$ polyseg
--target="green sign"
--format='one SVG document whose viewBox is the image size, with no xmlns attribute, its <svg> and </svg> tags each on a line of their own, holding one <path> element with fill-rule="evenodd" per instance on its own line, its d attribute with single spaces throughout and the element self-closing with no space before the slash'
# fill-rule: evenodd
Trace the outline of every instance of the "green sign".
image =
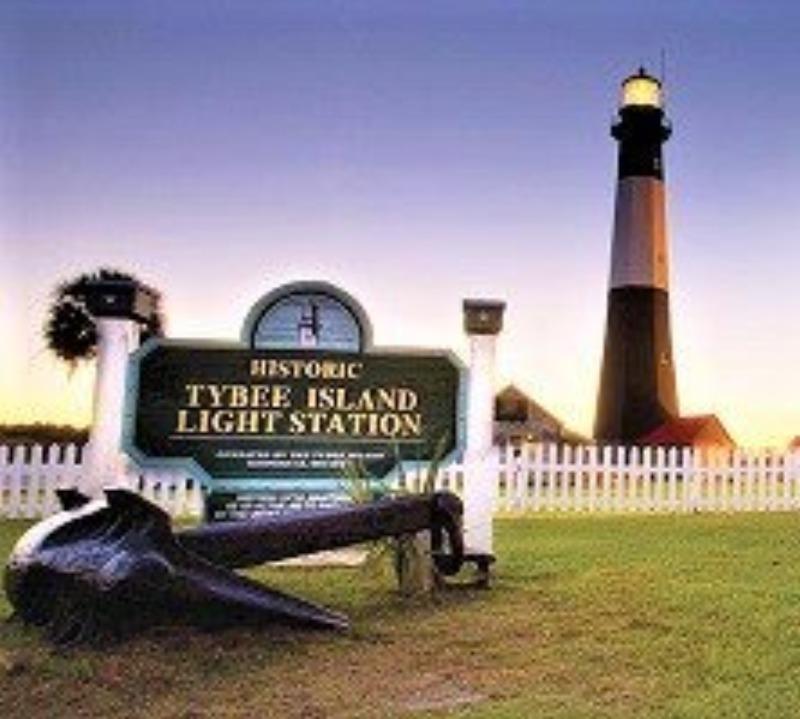
<svg viewBox="0 0 800 719">
<path fill-rule="evenodd" d="M 269 350 L 205 346 L 163 341 L 147 344 L 134 358 L 126 444 L 133 455 L 144 463 L 157 460 L 192 460 L 213 480 L 317 480 L 341 477 L 347 463 L 361 464 L 371 476 L 384 477 L 394 468 L 398 460 L 423 461 L 432 459 L 438 450 L 447 454 L 456 447 L 460 367 L 449 353 L 346 352 L 321 350 Z"/>
</svg>

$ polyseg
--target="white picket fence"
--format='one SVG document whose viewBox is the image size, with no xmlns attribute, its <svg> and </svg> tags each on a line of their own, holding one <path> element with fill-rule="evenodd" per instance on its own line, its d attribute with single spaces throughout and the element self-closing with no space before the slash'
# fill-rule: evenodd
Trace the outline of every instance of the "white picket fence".
<svg viewBox="0 0 800 719">
<path fill-rule="evenodd" d="M 800 510 L 800 452 L 737 449 L 732 451 L 621 447 L 572 446 L 551 444 L 532 444 L 517 450 L 510 447 L 498 449 L 488 468 L 497 475 L 496 510 L 501 513 L 545 512 L 719 512 Z M 0 446 L 0 517 L 31 518 L 46 516 L 58 508 L 55 489 L 80 485 L 82 466 L 79 448 L 73 445 L 28 448 Z M 182 471 L 131 471 L 123 483 L 161 506 L 173 516 L 200 516 L 204 499 L 200 483 Z M 471 468 L 452 463 L 438 470 L 434 486 L 460 493 Z M 417 490 L 426 477 L 424 471 L 407 475 L 405 485 Z"/>
<path fill-rule="evenodd" d="M 635 512 L 693 512 L 784 511 L 800 509 L 800 453 L 765 449 L 752 450 L 686 449 L 619 446 L 610 447 L 533 444 L 517 449 L 508 446 L 497 451 L 490 471 L 496 471 L 498 483 L 495 510 L 500 513 L 545 512 L 590 512 L 594 513 Z M 460 492 L 470 469 L 462 465 L 450 465 L 439 471 L 435 487 Z M 425 478 L 412 476 L 407 484 L 415 490 Z"/>
<path fill-rule="evenodd" d="M 82 465 L 81 448 L 74 445 L 54 445 L 46 447 L 36 445 L 29 447 L 0 445 L 0 517 L 11 518 L 37 518 L 47 516 L 58 510 L 59 505 L 55 492 L 60 488 L 81 486 Z M 175 517 L 196 517 L 202 515 L 203 499 L 201 484 L 185 472 L 173 471 L 132 471 L 121 480 L 120 485 L 138 492 L 161 507 Z"/>
</svg>

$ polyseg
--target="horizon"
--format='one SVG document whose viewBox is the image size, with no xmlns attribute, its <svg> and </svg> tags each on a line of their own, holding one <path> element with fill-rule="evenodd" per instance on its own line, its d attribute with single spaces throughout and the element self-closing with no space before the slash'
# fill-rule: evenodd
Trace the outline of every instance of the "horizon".
<svg viewBox="0 0 800 719">
<path fill-rule="evenodd" d="M 0 328 L 6 340 L 0 372 L 0 422 L 48 422 L 86 426 L 91 417 L 92 367 L 70 371 L 47 352 L 40 332 L 49 297 L 58 282 L 105 265 L 128 271 L 162 291 L 169 338 L 237 340 L 247 312 L 264 294 L 290 281 L 325 279 L 355 295 L 372 319 L 376 345 L 440 346 L 467 355 L 461 324 L 461 299 L 486 296 L 508 302 L 498 355 L 501 387 L 512 382 L 576 432 L 591 436 L 602 354 L 616 172 L 616 145 L 608 133 L 622 80 L 642 65 L 662 76 L 661 49 L 666 50 L 666 112 L 675 130 L 665 149 L 674 355 L 681 415 L 717 414 L 741 446 L 785 446 L 800 430 L 800 376 L 793 370 L 800 339 L 792 330 L 798 308 L 792 266 L 798 266 L 800 166 L 800 93 L 796 89 L 800 8 L 783 1 L 762 9 L 743 2 L 648 4 L 620 2 L 565 6 L 510 2 L 500 9 L 477 3 L 239 3 L 225 11 L 222 4 L 81 2 L 7 3 L 0 11 L 0 76 L 8 90 L 0 100 L 0 144 L 6 161 L 1 171 Z"/>
</svg>

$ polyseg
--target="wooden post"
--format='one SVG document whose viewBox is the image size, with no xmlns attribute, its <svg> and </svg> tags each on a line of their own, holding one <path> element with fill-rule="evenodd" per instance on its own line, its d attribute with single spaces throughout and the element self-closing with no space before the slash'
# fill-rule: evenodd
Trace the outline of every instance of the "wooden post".
<svg viewBox="0 0 800 719">
<path fill-rule="evenodd" d="M 394 556 L 395 572 L 400 593 L 404 596 L 416 596 L 430 593 L 436 587 L 436 570 L 432 559 L 431 536 L 429 531 L 423 531 L 415 534 L 402 535 L 396 538 L 396 544 Z"/>
</svg>

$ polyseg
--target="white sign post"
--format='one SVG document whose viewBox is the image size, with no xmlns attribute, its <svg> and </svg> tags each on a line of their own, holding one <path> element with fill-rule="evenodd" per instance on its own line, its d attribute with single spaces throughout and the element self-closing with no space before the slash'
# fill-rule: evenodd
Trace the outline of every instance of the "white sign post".
<svg viewBox="0 0 800 719">
<path fill-rule="evenodd" d="M 122 449 L 122 434 L 128 360 L 130 353 L 139 346 L 141 326 L 152 318 L 155 307 L 156 292 L 130 279 L 100 279 L 92 283 L 87 302 L 88 308 L 94 317 L 97 335 L 97 356 L 94 388 L 92 425 L 83 463 L 85 470 L 80 483 L 80 490 L 90 496 L 98 496 L 105 487 L 127 485 L 129 462 Z"/>
<path fill-rule="evenodd" d="M 101 317 L 96 319 L 97 341 L 96 372 L 94 386 L 92 425 L 84 465 L 88 470 L 82 478 L 80 490 L 90 496 L 98 496 L 104 487 L 123 484 L 127 473 L 127 459 L 121 448 L 123 417 L 126 383 L 125 379 L 128 357 L 139 345 L 139 325 L 134 319 Z"/>
<path fill-rule="evenodd" d="M 495 387 L 495 364 L 497 337 L 501 331 L 505 303 L 491 300 L 465 300 L 463 304 L 464 318 L 464 328 L 470 342 L 470 359 L 467 392 L 467 421 L 464 488 L 463 492 L 465 543 L 470 552 L 493 555 L 493 542 L 492 519 L 494 510 L 496 490 L 496 473 L 493 469 L 493 438 Z"/>
</svg>

